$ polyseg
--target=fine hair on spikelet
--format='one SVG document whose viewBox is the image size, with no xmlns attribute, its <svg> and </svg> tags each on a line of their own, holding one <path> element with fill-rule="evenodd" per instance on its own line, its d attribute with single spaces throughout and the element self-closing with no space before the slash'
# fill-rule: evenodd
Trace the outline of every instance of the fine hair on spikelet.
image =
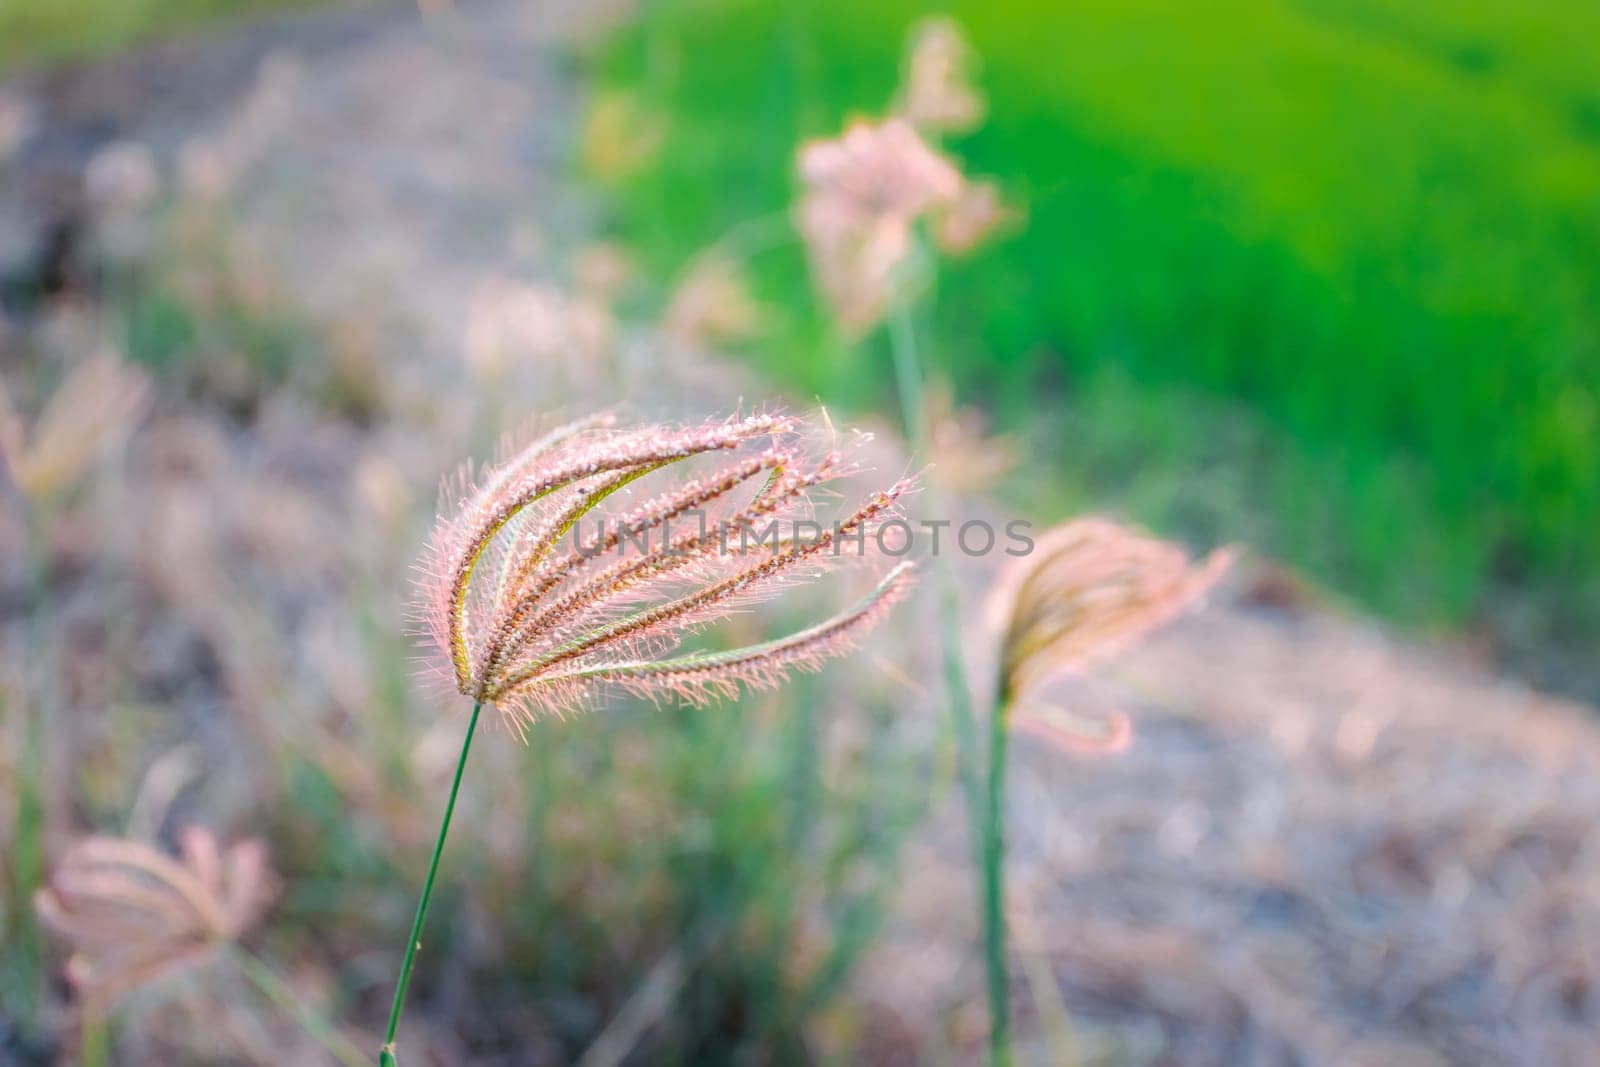
<svg viewBox="0 0 1600 1067">
<path fill-rule="evenodd" d="M 585 419 L 546 433 L 475 477 L 463 477 L 434 532 L 423 568 L 420 617 L 448 684 L 481 704 L 494 704 L 519 731 L 540 714 L 572 711 L 608 685 L 645 696 L 677 695 L 694 702 L 735 693 L 740 685 L 767 687 L 849 650 L 911 588 L 911 566 L 889 568 L 862 602 L 812 627 L 743 648 L 673 654 L 687 635 L 851 558 L 870 558 L 874 534 L 913 485 L 904 479 L 867 494 L 858 506 L 825 526 L 815 508 L 824 486 L 855 472 L 843 449 L 814 445 L 819 431 L 798 417 L 757 414 L 689 425 L 622 426 L 611 415 Z M 635 482 L 696 461 L 711 463 L 707 470 L 673 482 L 630 508 L 615 504 Z"/>
</svg>

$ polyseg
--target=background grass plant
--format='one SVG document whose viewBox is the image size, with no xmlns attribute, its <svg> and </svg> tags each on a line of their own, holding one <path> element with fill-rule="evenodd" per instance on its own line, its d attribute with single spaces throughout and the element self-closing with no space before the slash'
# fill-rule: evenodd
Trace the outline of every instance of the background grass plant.
<svg viewBox="0 0 1600 1067">
<path fill-rule="evenodd" d="M 997 175 L 1023 195 L 1031 222 L 1015 237 L 946 272 L 929 343 L 966 396 L 992 406 L 1005 428 L 1029 428 L 1061 477 L 1128 500 L 1149 519 L 1185 506 L 1170 493 L 1080 467 L 1081 442 L 1114 434 L 1135 438 L 1153 480 L 1214 480 L 1220 468 L 1253 471 L 1238 500 L 1261 526 L 1259 544 L 1408 622 L 1459 623 L 1484 613 L 1502 584 L 1542 586 L 1558 614 L 1591 615 L 1587 580 L 1600 553 L 1600 482 L 1591 476 L 1600 425 L 1595 199 L 1600 195 L 1599 87 L 1582 57 L 1594 16 L 1575 3 L 1528 9 L 1241 0 L 1204 10 L 1166 0 L 1069 6 L 1019 2 L 948 5 L 981 55 L 992 119 L 955 146 L 975 171 Z M 904 32 L 923 7 L 909 3 L 777 5 L 711 0 L 658 6 L 598 54 L 597 70 L 613 91 L 637 93 L 670 127 L 674 151 L 616 182 L 616 227 L 656 268 L 678 263 L 710 235 L 772 210 L 791 196 L 786 146 L 837 129 L 848 113 L 878 110 L 896 81 Z M 866 365 L 833 343 L 818 314 L 791 309 L 752 356 L 799 389 L 865 408 L 883 389 Z M 794 293 L 803 283 L 798 253 L 778 248 L 756 261 L 761 295 Z M 693 61 L 714 47 L 718 63 Z"/>
</svg>

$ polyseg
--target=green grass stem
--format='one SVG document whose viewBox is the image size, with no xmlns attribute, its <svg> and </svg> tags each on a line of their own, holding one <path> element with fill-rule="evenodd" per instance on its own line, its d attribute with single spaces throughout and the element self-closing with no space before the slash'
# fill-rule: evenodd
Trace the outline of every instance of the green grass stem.
<svg viewBox="0 0 1600 1067">
<path fill-rule="evenodd" d="M 380 1051 L 379 1062 L 382 1067 L 396 1067 L 395 1040 L 416 956 L 421 947 L 420 937 L 433 890 L 442 853 L 447 836 L 469 751 L 482 708 L 482 702 L 475 702 L 462 746 L 441 824 L 424 883 L 398 979 L 383 1046 Z"/>
</svg>

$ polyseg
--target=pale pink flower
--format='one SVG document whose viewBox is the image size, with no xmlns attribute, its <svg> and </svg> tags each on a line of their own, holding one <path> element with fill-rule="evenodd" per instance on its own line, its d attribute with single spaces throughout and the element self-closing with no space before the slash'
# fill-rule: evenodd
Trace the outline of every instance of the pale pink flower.
<svg viewBox="0 0 1600 1067">
<path fill-rule="evenodd" d="M 19 94 L 0 89 L 0 167 L 4 167 L 12 156 L 29 138 L 38 126 L 32 105 Z"/>
<path fill-rule="evenodd" d="M 423 615 L 446 676 L 460 693 L 497 706 L 518 729 L 543 712 L 564 713 L 608 683 L 644 695 L 675 693 L 696 700 L 780 681 L 793 668 L 808 669 L 849 649 L 910 588 L 909 567 L 894 567 L 859 606 L 787 637 L 725 652 L 670 654 L 687 634 L 812 576 L 874 544 L 873 533 L 911 486 L 903 480 L 873 494 L 836 522 L 819 522 L 811 505 L 816 489 L 846 473 L 839 452 L 812 453 L 801 421 L 780 415 L 758 415 L 693 426 L 619 427 L 605 417 L 575 423 L 546 435 L 484 473 L 437 526 L 424 569 Z M 701 457 L 720 461 L 629 509 L 608 507 L 635 481 Z"/>
<path fill-rule="evenodd" d="M 1072 716 L 1050 706 L 1040 692 L 1046 682 L 1058 675 L 1085 670 L 1111 657 L 1194 605 L 1215 585 L 1234 558 L 1230 550 L 1216 550 L 1196 566 L 1181 547 L 1100 517 L 1085 517 L 1051 529 L 1037 539 L 1031 553 L 1016 560 L 1001 576 L 991 601 L 991 614 L 1002 633 L 999 685 L 1002 706 L 1012 706 L 1014 723 L 1046 733 L 1077 733 L 1084 747 L 1096 747 L 1095 739 L 1074 729 Z M 1114 721 L 1103 727 L 1101 743 L 1119 747 L 1127 741 L 1126 725 Z"/>
<path fill-rule="evenodd" d="M 585 370 L 605 364 L 610 358 L 616 326 L 604 303 L 592 298 L 574 295 L 549 284 L 525 282 L 509 278 L 490 278 L 475 290 L 468 310 L 463 348 L 466 363 L 474 377 L 490 385 L 501 383 L 517 364 Z"/>
<path fill-rule="evenodd" d="M 262 842 L 247 839 L 222 849 L 210 830 L 190 827 L 180 835 L 180 856 L 173 857 L 141 841 L 97 836 L 81 840 L 70 849 L 35 902 L 43 922 L 71 947 L 67 975 L 84 996 L 102 1008 L 142 985 L 205 960 L 217 947 L 237 941 L 260 921 L 277 887 Z"/>
<path fill-rule="evenodd" d="M 862 332 L 878 321 L 893 300 L 895 275 L 911 250 L 915 221 L 940 206 L 955 203 L 963 188 L 963 177 L 953 164 L 928 146 L 908 121 L 892 118 L 875 124 L 857 120 L 839 139 L 807 143 L 799 152 L 799 173 L 805 188 L 798 208 L 798 223 L 821 291 L 847 331 Z"/>
<path fill-rule="evenodd" d="M 984 99 L 971 83 L 971 70 L 976 56 L 958 25 L 948 17 L 936 16 L 922 20 L 913 30 L 904 81 L 898 99 L 898 112 L 919 129 L 935 133 L 961 133 L 972 129 L 983 121 L 986 109 Z"/>
</svg>

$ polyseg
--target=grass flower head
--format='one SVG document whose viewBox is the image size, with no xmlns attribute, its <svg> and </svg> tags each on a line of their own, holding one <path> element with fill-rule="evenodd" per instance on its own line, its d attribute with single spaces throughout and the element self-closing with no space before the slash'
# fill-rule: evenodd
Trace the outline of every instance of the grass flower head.
<svg viewBox="0 0 1600 1067">
<path fill-rule="evenodd" d="M 423 614 L 452 686 L 477 702 L 496 705 L 519 729 L 540 714 L 574 710 L 599 688 L 613 686 L 644 695 L 676 694 L 694 700 L 734 693 L 741 684 L 765 686 L 849 649 L 910 587 L 909 567 L 895 567 L 858 606 L 787 637 L 729 651 L 673 654 L 686 635 L 861 552 L 910 486 L 904 480 L 871 494 L 854 510 L 824 527 L 813 505 L 819 488 L 848 472 L 840 452 L 812 449 L 802 421 L 781 415 L 757 415 L 697 425 L 622 427 L 607 417 L 572 423 L 515 452 L 461 492 L 458 505 L 439 521 L 425 567 Z M 709 467 L 628 508 L 613 505 L 638 480 L 702 457 Z"/>
<path fill-rule="evenodd" d="M 972 84 L 971 69 L 975 62 L 975 53 L 957 24 L 949 17 L 935 16 L 921 21 L 912 32 L 904 79 L 896 110 L 915 126 L 931 133 L 964 133 L 982 123 L 987 109 L 984 98 Z"/>
<path fill-rule="evenodd" d="M 1039 538 L 1032 553 L 1015 561 L 998 582 L 991 611 L 1003 633 L 999 685 L 1003 706 L 1014 707 L 1016 724 L 1086 749 L 1121 748 L 1129 738 L 1125 719 L 1082 729 L 1078 719 L 1038 698 L 1039 689 L 1053 676 L 1084 670 L 1117 654 L 1200 601 L 1230 566 L 1234 553 L 1223 548 L 1195 564 L 1181 547 L 1100 517 L 1084 517 L 1051 529 Z"/>
<path fill-rule="evenodd" d="M 100 836 L 83 839 L 69 850 L 46 888 L 40 891 L 35 904 L 45 923 L 71 947 L 67 976 L 89 1001 L 104 1006 L 148 982 L 203 961 L 218 947 L 237 941 L 260 920 L 272 898 L 275 884 L 262 843 L 251 838 L 222 848 L 213 834 L 204 828 L 189 828 L 180 837 L 180 853 L 176 858 L 144 842 Z"/>
<path fill-rule="evenodd" d="M 1077 518 L 1044 533 L 1028 556 L 1021 557 L 1002 577 L 993 600 L 1004 629 L 1001 660 L 1002 688 L 1016 698 L 1034 691 L 1051 676 L 1084 669 L 1111 657 L 1192 606 L 1209 591 L 1230 565 L 1234 553 L 1219 549 L 1196 565 L 1180 547 L 1102 517 Z"/>
<path fill-rule="evenodd" d="M 804 190 L 798 209 L 798 224 L 822 293 L 847 331 L 863 332 L 883 317 L 894 296 L 894 274 L 912 251 L 914 223 L 936 209 L 956 203 L 963 188 L 963 176 L 949 160 L 928 146 L 910 123 L 900 117 L 874 123 L 855 121 L 840 138 L 804 144 L 799 152 L 799 170 Z"/>
</svg>

